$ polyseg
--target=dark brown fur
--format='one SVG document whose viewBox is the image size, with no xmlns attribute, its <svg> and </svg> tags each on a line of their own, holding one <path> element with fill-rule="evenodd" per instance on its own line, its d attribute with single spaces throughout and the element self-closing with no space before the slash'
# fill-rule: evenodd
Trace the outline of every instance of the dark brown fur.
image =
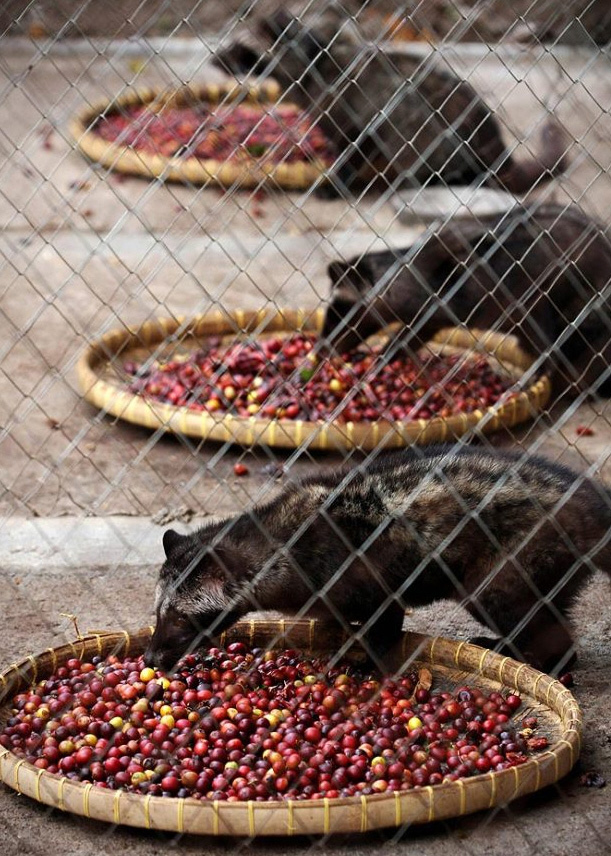
<svg viewBox="0 0 611 856">
<path fill-rule="evenodd" d="M 527 210 L 519 206 L 507 214 L 482 221 L 454 221 L 408 248 L 366 254 L 346 262 L 334 262 L 328 267 L 333 289 L 323 328 L 323 337 L 341 352 L 355 347 L 371 334 L 389 323 L 399 321 L 401 326 L 397 334 L 414 352 L 445 326 L 459 324 L 514 333 L 525 351 L 534 357 L 545 357 L 544 370 L 552 374 L 556 393 L 572 386 L 573 390 L 609 395 L 608 368 L 611 364 L 611 242 L 600 226 L 574 207 L 566 209 L 549 205 Z"/>
<path fill-rule="evenodd" d="M 548 670 L 571 657 L 572 641 L 565 616 L 576 593 L 596 566 L 611 572 L 611 547 L 607 544 L 611 526 L 611 497 L 604 486 L 551 463 L 518 454 L 440 447 L 391 455 L 361 467 L 314 476 L 285 489 L 274 500 L 227 521 L 212 524 L 187 537 L 169 531 L 164 538 L 167 560 L 161 571 L 157 593 L 157 623 L 145 660 L 170 667 L 184 651 L 226 628 L 251 609 L 278 610 L 288 615 L 320 615 L 349 629 L 353 621 L 364 625 L 363 646 L 381 663 L 400 635 L 405 608 L 449 597 L 462 602 L 471 613 L 511 643 L 511 651 Z"/>
<path fill-rule="evenodd" d="M 418 186 L 428 182 L 463 184 L 478 180 L 521 194 L 564 169 L 564 141 L 557 124 L 547 123 L 543 129 L 542 152 L 536 161 L 516 161 L 504 145 L 497 120 L 469 83 L 461 80 L 434 60 L 381 49 L 347 37 L 345 21 L 334 21 L 313 31 L 283 12 L 276 13 L 262 26 L 262 35 L 269 48 L 264 56 L 239 42 L 216 54 L 215 63 L 233 74 L 253 72 L 273 75 L 287 92 L 287 98 L 300 104 L 320 125 L 337 150 L 338 160 L 329 173 L 330 183 L 319 190 L 326 195 L 360 191 L 377 185 L 377 189 L 401 186 Z"/>
</svg>

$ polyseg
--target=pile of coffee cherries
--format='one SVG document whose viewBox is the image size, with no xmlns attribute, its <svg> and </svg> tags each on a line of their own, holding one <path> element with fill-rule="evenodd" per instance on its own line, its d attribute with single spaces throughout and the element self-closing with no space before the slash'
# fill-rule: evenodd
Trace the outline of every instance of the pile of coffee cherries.
<svg viewBox="0 0 611 856">
<path fill-rule="evenodd" d="M 142 657 L 70 659 L 47 679 L 15 697 L 13 710 L 0 736 L 0 745 L 43 770 L 100 787 L 146 794 L 232 801 L 330 798 L 401 791 L 506 769 L 524 763 L 532 752 L 547 747 L 547 738 L 532 735 L 538 721 L 530 716 L 518 724 L 511 719 L 521 704 L 520 697 L 463 686 L 453 692 L 431 691 L 418 683 L 418 673 L 380 681 L 346 663 L 338 666 L 288 650 L 272 653 L 234 642 L 224 649 L 215 648 L 183 658 L 174 674 L 167 675 L 145 666 Z"/>
<path fill-rule="evenodd" d="M 341 422 L 406 421 L 466 413 L 494 404 L 511 387 L 511 381 L 496 374 L 485 358 L 465 359 L 459 356 L 428 355 L 419 364 L 404 355 L 388 362 L 379 347 L 322 360 L 314 356 L 315 336 L 307 334 L 295 334 L 285 338 L 277 337 L 225 346 L 216 338 L 210 339 L 205 347 L 192 353 L 175 355 L 165 363 L 153 362 L 138 364 L 131 361 L 124 364 L 124 371 L 131 376 L 130 391 L 161 402 L 213 413 L 312 421 L 335 419 Z"/>
<path fill-rule="evenodd" d="M 314 161 L 329 165 L 334 159 L 331 144 L 320 129 L 312 124 L 304 113 L 295 106 L 285 105 L 266 105 L 264 111 L 260 106 L 244 104 L 210 105 L 202 102 L 195 107 L 166 107 L 155 110 L 145 105 L 127 107 L 118 112 L 112 112 L 100 118 L 95 125 L 95 133 L 110 142 L 132 147 L 138 151 L 170 157 L 193 157 L 205 160 L 240 161 L 256 159 L 268 164 Z"/>
</svg>

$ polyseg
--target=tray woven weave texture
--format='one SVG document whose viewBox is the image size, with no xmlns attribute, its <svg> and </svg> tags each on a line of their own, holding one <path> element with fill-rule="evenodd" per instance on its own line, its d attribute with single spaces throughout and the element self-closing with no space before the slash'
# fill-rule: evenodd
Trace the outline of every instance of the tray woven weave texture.
<svg viewBox="0 0 611 856">
<path fill-rule="evenodd" d="M 431 822 L 490 808 L 550 785 L 568 773 L 579 756 L 582 723 L 581 712 L 571 692 L 558 681 L 524 664 L 467 643 L 406 633 L 403 645 L 403 656 L 432 669 L 434 685 L 441 680 L 456 685 L 470 682 L 483 688 L 512 690 L 521 693 L 524 699 L 523 715 L 538 715 L 551 736 L 550 747 L 519 766 L 458 781 L 401 792 L 348 798 L 295 801 L 233 803 L 148 796 L 102 789 L 39 770 L 5 749 L 0 751 L 0 779 L 14 789 L 38 801 L 76 814 L 118 824 L 196 834 L 246 836 L 345 833 Z M 0 675 L 0 717 L 15 692 L 49 674 L 68 658 L 141 652 L 149 639 L 152 627 L 135 633 L 93 633 L 67 645 L 26 658 Z M 225 635 L 228 641 L 240 639 L 251 644 L 268 647 L 287 645 L 309 652 L 337 651 L 342 639 L 313 620 L 294 621 L 241 621 Z"/>
<path fill-rule="evenodd" d="M 310 422 L 284 419 L 242 418 L 228 414 L 212 414 L 152 401 L 128 391 L 118 368 L 127 360 L 142 359 L 155 352 L 168 359 L 173 350 L 212 335 L 235 337 L 243 335 L 265 336 L 297 331 L 318 332 L 322 327 L 323 309 L 313 311 L 282 309 L 274 313 L 241 310 L 211 313 L 189 319 L 157 319 L 146 322 L 136 330 L 125 328 L 111 331 L 89 346 L 78 363 L 77 372 L 80 388 L 87 400 L 107 413 L 153 430 L 163 430 L 208 440 L 236 443 L 247 447 L 264 444 L 272 447 L 297 448 L 304 444 L 311 449 L 327 450 L 393 448 L 454 440 L 475 427 L 485 433 L 511 427 L 531 419 L 545 407 L 550 395 L 550 384 L 547 376 L 540 377 L 508 401 L 467 413 L 406 422 L 379 420 L 371 423 L 333 422 Z M 488 332 L 454 328 L 440 333 L 433 341 L 441 352 L 476 352 L 491 357 L 517 381 L 533 362 L 511 338 Z"/>
<path fill-rule="evenodd" d="M 253 157 L 238 161 L 203 159 L 194 156 L 170 157 L 105 140 L 95 129 L 96 122 L 101 116 L 139 105 L 149 105 L 152 111 L 161 111 L 165 106 L 178 107 L 195 103 L 226 104 L 237 101 L 260 106 L 263 112 L 266 104 L 272 104 L 280 99 L 281 91 L 277 84 L 270 82 L 259 85 L 243 86 L 235 83 L 186 86 L 178 90 L 164 91 L 140 88 L 132 90 L 110 102 L 106 101 L 89 106 L 73 118 L 69 125 L 69 131 L 80 151 L 91 160 L 119 173 L 198 185 L 215 182 L 225 187 L 258 188 L 264 183 L 286 190 L 301 190 L 309 187 L 320 179 L 325 170 L 325 164 L 308 161 L 273 163 L 262 163 Z"/>
</svg>

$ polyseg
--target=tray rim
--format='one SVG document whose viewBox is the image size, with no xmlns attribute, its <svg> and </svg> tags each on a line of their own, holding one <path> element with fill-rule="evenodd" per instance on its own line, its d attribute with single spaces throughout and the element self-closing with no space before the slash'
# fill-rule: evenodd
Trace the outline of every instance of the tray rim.
<svg viewBox="0 0 611 856">
<path fill-rule="evenodd" d="M 568 773 L 579 757 L 583 721 L 581 711 L 572 693 L 557 680 L 529 666 L 470 643 L 406 632 L 403 641 L 403 659 L 412 656 L 417 663 L 451 666 L 499 683 L 506 689 L 523 692 L 548 707 L 560 717 L 563 735 L 550 747 L 519 766 L 458 781 L 399 792 L 321 800 L 231 803 L 220 801 L 200 801 L 189 798 L 143 796 L 119 790 L 103 789 L 42 771 L 5 749 L 0 749 L 0 779 L 14 789 L 48 805 L 88 817 L 139 827 L 209 835 L 262 835 L 327 834 L 334 832 L 365 832 L 373 829 L 423 823 L 460 816 L 508 802 L 551 784 Z M 65 645 L 30 656 L 0 673 L 0 707 L 5 707 L 8 696 L 42 676 L 39 660 L 46 657 L 52 669 L 69 657 L 113 651 L 120 654 L 142 649 L 154 628 L 148 627 L 131 634 L 127 631 L 93 631 Z M 255 639 L 258 632 L 270 634 L 280 644 L 286 639 L 293 648 L 296 640 L 289 635 L 302 633 L 306 644 L 318 638 L 316 619 L 241 621 L 221 637 L 222 644 L 231 639 Z M 295 825 L 301 813 L 304 826 Z"/>
<path fill-rule="evenodd" d="M 212 159 L 170 157 L 137 150 L 131 147 L 104 140 L 94 129 L 95 121 L 104 113 L 140 104 L 165 104 L 174 101 L 178 104 L 195 99 L 217 103 L 222 100 L 228 102 L 242 98 L 250 103 L 261 104 L 278 102 L 282 97 L 282 89 L 273 81 L 251 84 L 228 81 L 221 83 L 186 84 L 177 88 L 145 87 L 130 87 L 114 99 L 98 101 L 81 109 L 69 122 L 68 131 L 79 151 L 90 160 L 119 173 L 151 179 L 157 178 L 169 181 L 199 185 L 211 182 L 227 188 L 253 189 L 270 185 L 286 190 L 304 190 L 316 183 L 324 183 L 327 165 L 320 161 L 258 165 L 255 160 L 243 164 Z M 298 106 L 286 101 L 284 106 Z"/>
<path fill-rule="evenodd" d="M 258 445 L 295 449 L 306 441 L 309 449 L 339 451 L 357 448 L 366 452 L 382 447 L 389 449 L 415 444 L 452 441 L 474 428 L 484 433 L 512 427 L 532 418 L 546 406 L 551 394 L 551 385 L 548 376 L 541 376 L 507 402 L 446 418 L 436 417 L 405 422 L 380 420 L 368 423 L 265 419 L 255 416 L 245 418 L 226 413 L 218 416 L 186 407 L 154 402 L 105 380 L 96 371 L 100 364 L 114 357 L 133 340 L 144 346 L 159 344 L 175 335 L 226 335 L 259 331 L 259 335 L 280 331 L 321 331 L 324 315 L 323 307 L 312 310 L 284 308 L 251 310 L 239 309 L 209 312 L 191 317 L 153 318 L 136 327 L 116 328 L 90 343 L 81 356 L 76 367 L 78 384 L 86 400 L 104 412 L 145 428 L 250 447 Z M 517 369 L 527 369 L 533 362 L 510 336 L 476 329 L 448 328 L 437 335 L 432 341 L 455 347 L 487 353 Z"/>
</svg>

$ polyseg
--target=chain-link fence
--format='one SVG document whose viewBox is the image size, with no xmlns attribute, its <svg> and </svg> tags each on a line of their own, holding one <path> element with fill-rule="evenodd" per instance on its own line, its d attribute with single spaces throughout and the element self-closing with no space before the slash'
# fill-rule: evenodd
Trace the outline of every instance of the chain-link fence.
<svg viewBox="0 0 611 856">
<path fill-rule="evenodd" d="M 581 767 L 529 806 L 522 800 L 416 834 L 409 824 L 347 842 L 330 836 L 276 846 L 371 850 L 388 845 L 438 852 L 603 853 L 610 833 L 604 791 L 582 787 L 609 772 L 608 681 L 610 619 L 608 493 L 611 247 L 609 240 L 611 131 L 610 15 L 606 3 L 382 2 L 307 3 L 280 10 L 275 2 L 41 2 L 0 4 L 0 213 L 2 513 L 2 665 L 71 638 L 88 628 L 136 628 L 157 621 L 148 659 L 171 666 L 182 652 L 255 610 L 321 620 L 344 632 L 339 654 L 358 652 L 383 671 L 396 669 L 402 626 L 434 636 L 472 639 L 558 675 L 573 667 L 586 721 Z M 2 790 L 0 798 L 7 820 L 7 853 L 37 853 L 56 845 L 84 855 L 124 845 L 144 854 L 164 841 L 49 813 Z M 263 845 L 233 839 L 218 847 L 238 851 Z M 202 842 L 179 835 L 180 846 L 194 851 Z M 155 596 L 158 568 L 167 564 Z"/>
</svg>

